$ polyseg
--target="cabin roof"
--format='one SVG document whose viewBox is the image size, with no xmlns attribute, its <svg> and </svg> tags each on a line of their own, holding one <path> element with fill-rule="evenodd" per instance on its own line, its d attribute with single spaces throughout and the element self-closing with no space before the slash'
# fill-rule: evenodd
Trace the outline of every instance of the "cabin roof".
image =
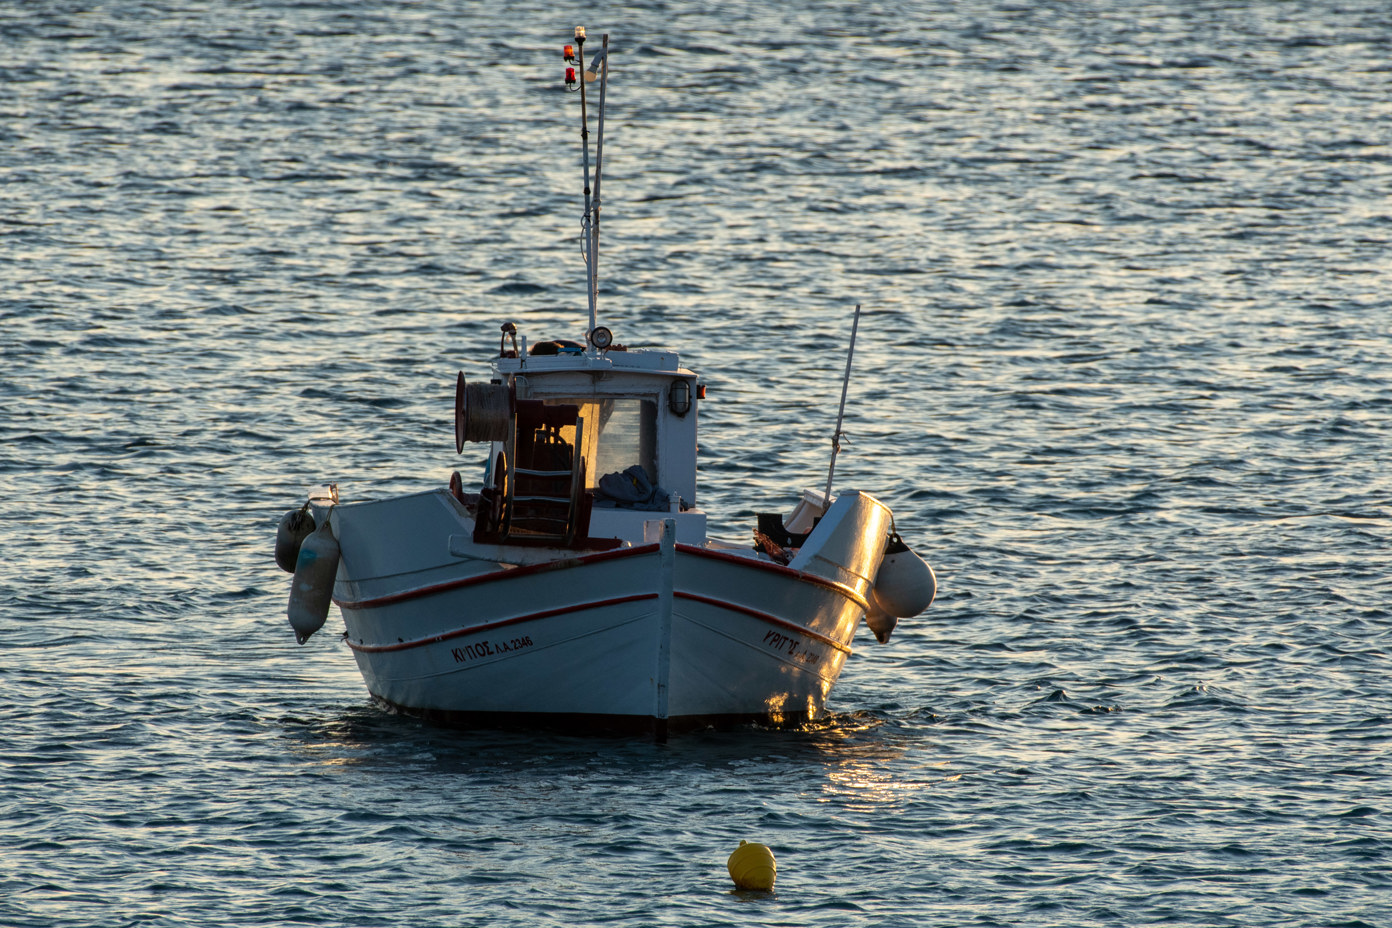
<svg viewBox="0 0 1392 928">
<path fill-rule="evenodd" d="M 681 367 L 677 352 L 669 349 L 629 349 L 620 351 L 566 353 L 554 355 L 532 355 L 522 358 L 499 357 L 492 361 L 493 370 L 500 375 L 535 375 L 548 373 L 585 372 L 650 374 L 694 378 L 698 375 Z"/>
</svg>

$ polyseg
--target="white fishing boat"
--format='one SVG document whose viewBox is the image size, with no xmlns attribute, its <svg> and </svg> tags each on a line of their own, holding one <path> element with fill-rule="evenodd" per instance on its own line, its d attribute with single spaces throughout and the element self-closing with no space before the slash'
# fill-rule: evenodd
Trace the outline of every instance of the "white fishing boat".
<svg viewBox="0 0 1392 928">
<path fill-rule="evenodd" d="M 458 725 L 538 724 L 655 731 L 745 722 L 800 723 L 821 716 L 862 619 L 883 643 L 899 619 L 926 609 L 937 590 L 932 570 L 899 539 L 890 509 L 863 491 L 831 492 L 841 423 L 839 414 L 825 491 L 803 490 L 789 515 L 761 514 L 749 540 L 727 543 L 709 537 L 697 490 L 697 419 L 705 388 L 673 351 L 626 348 L 595 318 L 607 44 L 586 71 L 582 29 L 566 83 L 579 88 L 584 128 L 586 76 L 599 80 L 599 110 L 593 194 L 587 140 L 584 146 L 586 206 L 582 230 L 590 315 L 584 338 L 529 343 L 512 323 L 505 324 L 488 383 L 456 382 L 456 452 L 487 446 L 485 474 L 476 492 L 455 471 L 448 485 L 375 501 L 340 501 L 335 487 L 324 487 L 280 521 L 276 561 L 294 573 L 288 616 L 301 644 L 324 624 L 332 601 L 342 612 L 345 640 L 375 701 L 390 709 Z M 853 323 L 846 375 L 849 380 L 856 328 Z"/>
</svg>

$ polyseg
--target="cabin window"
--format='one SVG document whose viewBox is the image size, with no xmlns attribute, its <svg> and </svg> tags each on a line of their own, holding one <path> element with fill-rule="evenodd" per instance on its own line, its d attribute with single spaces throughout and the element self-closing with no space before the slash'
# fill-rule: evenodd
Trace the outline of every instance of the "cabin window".
<svg viewBox="0 0 1392 928">
<path fill-rule="evenodd" d="M 657 483 L 657 407 L 654 401 L 634 398 L 547 398 L 547 404 L 574 404 L 579 406 L 583 427 L 583 447 L 581 451 L 587 462 L 587 487 L 596 487 L 600 477 L 606 474 L 621 472 L 636 464 L 642 467 L 653 482 Z"/>
</svg>

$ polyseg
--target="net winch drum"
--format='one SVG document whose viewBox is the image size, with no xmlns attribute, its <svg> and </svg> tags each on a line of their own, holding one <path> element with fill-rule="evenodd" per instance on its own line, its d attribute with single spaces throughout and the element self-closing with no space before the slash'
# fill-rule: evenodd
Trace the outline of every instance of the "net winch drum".
<svg viewBox="0 0 1392 928">
<path fill-rule="evenodd" d="M 468 384 L 462 371 L 458 374 L 455 398 L 455 433 L 457 453 L 462 453 L 465 442 L 483 442 L 506 441 L 509 434 L 509 424 L 515 409 L 515 397 L 511 387 L 500 384 Z"/>
</svg>

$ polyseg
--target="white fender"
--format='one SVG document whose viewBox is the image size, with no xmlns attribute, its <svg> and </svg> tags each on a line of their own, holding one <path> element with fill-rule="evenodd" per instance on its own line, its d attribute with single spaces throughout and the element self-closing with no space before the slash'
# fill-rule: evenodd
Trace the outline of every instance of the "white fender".
<svg viewBox="0 0 1392 928">
<path fill-rule="evenodd" d="M 300 644 L 305 643 L 313 633 L 320 629 L 327 619 L 340 555 L 339 545 L 332 532 L 329 519 L 325 518 L 323 524 L 301 544 L 297 558 L 287 612 L 290 623 Z"/>
<path fill-rule="evenodd" d="M 895 535 L 891 540 L 877 573 L 872 592 L 873 605 L 888 616 L 903 618 L 915 616 L 930 606 L 936 596 L 936 577 L 931 567 Z M 871 624 L 871 617 L 867 612 L 867 624 Z"/>
</svg>

